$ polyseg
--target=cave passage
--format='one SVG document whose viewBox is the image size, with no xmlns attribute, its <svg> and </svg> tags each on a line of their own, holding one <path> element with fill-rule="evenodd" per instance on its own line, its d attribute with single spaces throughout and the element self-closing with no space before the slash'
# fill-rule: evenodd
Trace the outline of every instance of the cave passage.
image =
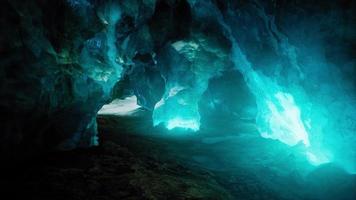
<svg viewBox="0 0 356 200">
<path fill-rule="evenodd" d="M 322 56 L 322 52 L 317 48 L 328 48 L 323 40 L 316 38 L 314 44 L 309 44 L 314 49 L 301 49 L 308 45 L 302 40 L 298 38 L 291 44 L 288 33 L 281 32 L 278 28 L 274 18 L 268 16 L 262 4 L 256 3 L 255 7 L 248 7 L 246 17 L 239 18 L 238 14 L 246 12 L 241 8 L 237 8 L 236 12 L 225 12 L 211 2 L 186 2 L 182 1 L 172 8 L 162 2 L 158 4 L 152 19 L 161 15 L 166 15 L 169 9 L 185 10 L 185 17 L 192 22 L 183 28 L 181 35 L 173 34 L 174 39 L 166 45 L 151 58 L 154 65 L 158 70 L 164 83 L 162 96 L 151 96 L 157 100 L 149 105 L 145 105 L 150 94 L 146 95 L 139 91 L 133 92 L 139 97 L 138 104 L 153 110 L 153 126 L 163 125 L 170 130 L 177 128 L 195 132 L 200 129 L 202 118 L 206 117 L 201 113 L 219 112 L 215 103 L 220 104 L 229 99 L 239 104 L 239 99 L 234 99 L 227 94 L 223 94 L 217 97 L 210 93 L 208 98 L 204 95 L 210 91 L 210 80 L 222 76 L 224 71 L 237 71 L 241 74 L 240 78 L 247 89 L 246 93 L 252 94 L 253 98 L 250 104 L 256 104 L 255 113 L 250 113 L 250 118 L 255 118 L 257 129 L 262 137 L 277 140 L 290 146 L 294 146 L 300 143 L 304 144 L 304 154 L 313 165 L 335 162 L 340 164 L 351 173 L 355 173 L 355 152 L 352 146 L 354 139 L 350 140 L 341 135 L 353 135 L 352 127 L 344 128 L 345 124 L 338 122 L 346 120 L 347 113 L 329 104 L 335 104 L 351 106 L 349 112 L 356 109 L 350 105 L 349 90 L 336 88 L 335 85 L 341 84 L 345 87 L 352 87 L 348 83 L 344 82 L 342 73 L 336 65 Z M 246 38 L 246 34 L 256 34 L 242 31 L 234 25 L 241 23 L 253 30 L 261 32 L 264 36 Z M 239 116 L 242 111 L 235 111 L 233 107 L 225 106 L 226 111 Z M 248 18 L 250 9 L 256 11 L 260 19 Z M 254 45 L 270 45 L 269 49 L 254 49 Z M 344 150 L 347 146 L 351 147 L 349 156 L 342 155 Z M 210 107 L 201 108 L 202 101 L 209 101 Z M 225 116 L 226 121 L 237 121 L 241 119 Z M 254 19 L 263 24 L 256 27 L 253 23 Z M 230 84 L 232 93 L 239 90 Z M 228 9 L 232 10 L 233 3 L 227 3 Z M 171 19 L 175 22 L 175 10 Z M 316 72 L 322 81 L 314 77 Z M 127 77 L 136 76 L 128 72 Z M 310 55 L 314 56 L 311 60 L 307 60 Z M 210 13 L 201 13 L 201 9 Z M 340 98 L 331 100 L 336 95 Z M 138 81 L 131 77 L 132 82 Z M 206 17 L 208 22 L 202 22 Z M 214 122 L 208 126 L 215 126 Z M 142 69 L 146 74 L 146 68 Z M 259 38 L 264 37 L 265 41 Z"/>
<path fill-rule="evenodd" d="M 0 180 L 0 186 L 9 192 L 19 187 L 29 198 L 50 199 L 225 199 L 355 200 L 356 196 L 356 61 L 355 57 L 356 25 L 355 14 L 356 2 L 351 0 L 89 0 L 27 0 L 5 0 L 0 3 L 0 107 L 3 117 L 0 121 L 0 155 L 4 162 L 4 179 Z M 22 195 L 18 190 L 14 195 Z"/>
</svg>

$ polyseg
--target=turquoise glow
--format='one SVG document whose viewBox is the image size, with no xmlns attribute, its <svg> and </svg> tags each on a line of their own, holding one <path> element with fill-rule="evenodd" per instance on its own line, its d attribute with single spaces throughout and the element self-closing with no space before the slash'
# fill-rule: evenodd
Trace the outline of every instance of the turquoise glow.
<svg viewBox="0 0 356 200">
<path fill-rule="evenodd" d="M 307 149 L 306 154 L 308 160 L 312 165 L 316 166 L 327 163 L 331 161 L 331 156 L 326 154 L 323 152 L 313 152 L 312 150 L 308 150 Z"/>
<path fill-rule="evenodd" d="M 200 34 L 193 34 L 190 39 L 174 42 L 167 51 L 169 54 L 171 60 L 163 66 L 167 69 L 167 74 L 164 74 L 166 85 L 165 92 L 162 98 L 155 106 L 153 113 L 153 125 L 156 126 L 162 124 L 169 130 L 176 128 L 180 128 L 193 131 L 198 131 L 200 127 L 200 121 L 201 117 L 199 111 L 199 102 L 201 97 L 208 87 L 209 81 L 212 77 L 218 76 L 225 66 L 228 59 L 228 54 L 225 48 L 219 46 L 219 42 L 214 38 Z M 216 46 L 210 47 L 213 43 Z"/>
<path fill-rule="evenodd" d="M 170 89 L 166 97 L 162 98 L 156 105 L 153 114 L 153 125 L 156 126 L 162 123 L 169 131 L 175 128 L 179 128 L 187 130 L 198 131 L 200 127 L 200 115 L 198 111 L 198 103 L 197 99 L 193 97 L 194 95 L 191 90 L 178 87 L 174 87 Z"/>
<path fill-rule="evenodd" d="M 308 134 L 301 119 L 300 110 L 296 104 L 292 95 L 287 93 L 277 92 L 274 96 L 276 101 L 266 100 L 267 107 L 269 111 L 265 117 L 265 121 L 270 128 L 270 131 L 274 134 L 269 134 L 266 132 L 261 132 L 261 135 L 266 138 L 277 139 L 289 145 L 294 145 L 300 141 L 302 141 L 306 147 L 310 146 Z"/>
<path fill-rule="evenodd" d="M 332 157 L 319 148 L 314 148 L 310 140 L 310 135 L 309 131 L 316 129 L 311 129 L 310 119 L 305 116 L 311 115 L 303 114 L 303 108 L 307 109 L 311 103 L 302 95 L 298 96 L 298 99 L 303 102 L 303 106 L 297 105 L 295 98 L 291 93 L 285 92 L 286 89 L 277 84 L 278 83 L 261 73 L 254 70 L 251 65 L 247 60 L 245 56 L 241 51 L 236 42 L 234 42 L 233 49 L 233 60 L 236 67 L 243 75 L 248 86 L 254 95 L 255 96 L 258 109 L 258 113 L 256 119 L 256 125 L 262 137 L 277 140 L 290 146 L 294 146 L 301 142 L 303 143 L 306 157 L 312 165 L 318 165 L 329 162 L 330 162 Z M 304 116 L 304 121 L 302 116 Z"/>
<path fill-rule="evenodd" d="M 229 59 L 225 57 L 222 59 L 232 61 L 235 69 L 241 73 L 249 89 L 255 98 L 257 108 L 256 125 L 261 137 L 276 140 L 290 146 L 301 145 L 298 149 L 312 165 L 316 166 L 324 163 L 333 162 L 342 166 L 350 173 L 356 173 L 355 150 L 356 140 L 354 136 L 356 115 L 355 96 L 351 95 L 354 88 L 345 83 L 338 72 L 338 66 L 327 62 L 318 48 L 314 48 L 301 50 L 288 43 L 288 39 L 280 35 L 274 47 L 282 59 L 272 59 L 266 62 L 266 66 L 256 61 L 251 52 L 246 51 L 248 45 L 243 43 L 243 38 L 239 38 L 238 32 L 232 33 L 230 26 L 224 23 L 224 19 L 220 18 L 220 23 L 224 27 L 226 36 L 232 43 Z M 213 65 L 218 58 L 212 57 L 218 53 L 206 53 L 202 47 L 210 45 L 201 45 L 200 40 L 193 39 L 186 41 L 180 41 L 172 44 L 170 49 L 166 49 L 171 60 L 164 58 L 164 78 L 166 82 L 165 92 L 160 102 L 157 103 L 153 112 L 153 125 L 163 124 L 167 129 L 181 128 L 196 131 L 200 125 L 199 100 L 206 89 L 210 78 L 216 76 L 219 68 Z M 224 62 L 218 64 L 224 67 Z M 245 49 L 240 50 L 240 45 Z"/>
<path fill-rule="evenodd" d="M 236 67 L 243 75 L 248 86 L 254 95 L 255 96 L 258 109 L 258 113 L 256 119 L 258 129 L 262 137 L 278 140 L 291 146 L 295 145 L 301 142 L 307 147 L 310 146 L 309 136 L 302 119 L 300 108 L 296 103 L 291 93 L 283 92 L 285 89 L 277 84 L 277 83 L 261 73 L 255 71 L 247 60 L 245 56 L 241 51 L 236 42 L 233 42 L 232 59 Z"/>
<path fill-rule="evenodd" d="M 257 66 L 269 74 L 256 70 L 245 54 L 240 48 L 239 35 L 234 32 L 235 28 L 230 27 L 221 17 L 220 22 L 225 29 L 227 36 L 232 43 L 232 53 L 231 58 L 235 67 L 244 77 L 246 83 L 256 100 L 257 110 L 256 125 L 262 137 L 277 140 L 290 146 L 302 143 L 304 147 L 300 149 L 310 163 L 315 166 L 330 162 L 336 163 L 350 173 L 356 173 L 356 152 L 355 148 L 356 140 L 354 136 L 355 130 L 356 109 L 355 104 L 354 85 L 352 85 L 341 76 L 340 66 L 329 62 L 324 53 L 324 44 L 319 42 L 305 45 L 302 40 L 296 48 L 290 44 L 285 36 L 276 29 L 280 38 L 277 47 L 281 55 L 289 61 L 287 65 L 278 61 L 267 63 L 267 66 Z"/>
<path fill-rule="evenodd" d="M 168 130 L 171 130 L 175 128 L 181 128 L 194 131 L 198 131 L 200 126 L 200 123 L 197 121 L 193 119 L 189 120 L 187 120 L 179 118 L 176 118 L 172 119 L 167 122 L 167 126 L 166 126 Z"/>
</svg>

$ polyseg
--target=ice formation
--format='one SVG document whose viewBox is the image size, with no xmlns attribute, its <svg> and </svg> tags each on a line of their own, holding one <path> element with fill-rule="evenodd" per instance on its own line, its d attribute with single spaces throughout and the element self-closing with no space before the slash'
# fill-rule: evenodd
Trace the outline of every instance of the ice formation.
<svg viewBox="0 0 356 200">
<path fill-rule="evenodd" d="M 106 3 L 99 8 L 98 15 L 102 21 L 106 26 L 106 31 L 100 32 L 102 33 L 97 33 L 96 37 L 89 39 L 85 44 L 85 46 L 81 52 L 80 63 L 90 76 L 94 80 L 101 84 L 106 95 L 109 96 L 111 91 L 118 80 L 120 80 L 123 68 L 118 59 L 118 51 L 116 45 L 116 25 L 121 17 L 121 13 L 120 6 L 115 1 L 111 1 Z"/>
<path fill-rule="evenodd" d="M 155 106 L 153 114 L 153 122 L 155 126 L 163 123 L 169 129 L 179 128 L 188 129 L 194 131 L 198 131 L 200 127 L 200 123 L 199 102 L 203 94 L 208 87 L 209 80 L 213 77 L 218 76 L 225 66 L 228 56 L 227 52 L 217 39 L 203 34 L 193 34 L 191 39 L 183 41 L 177 41 L 167 48 L 166 53 L 160 59 L 158 65 L 168 68 L 167 72 L 163 74 L 166 82 L 165 93 L 162 98 Z"/>
<path fill-rule="evenodd" d="M 300 145 L 311 163 L 316 165 L 328 162 L 334 162 L 344 167 L 350 172 L 356 172 L 356 138 L 354 133 L 356 129 L 356 116 L 354 40 L 355 35 L 352 5 L 351 1 L 322 1 L 322 6 L 306 0 L 295 1 L 225 0 L 119 0 L 102 1 L 90 0 L 70 0 L 56 1 L 58 7 L 54 8 L 49 1 L 4 1 L 1 14 L 3 19 L 1 52 L 4 57 L 1 61 L 1 110 L 9 116 L 3 124 L 5 143 L 4 154 L 13 147 L 9 144 L 24 144 L 30 150 L 63 147 L 72 148 L 97 144 L 96 116 L 101 107 L 113 100 L 135 95 L 137 102 L 131 97 L 127 103 L 113 101 L 125 106 L 128 110 L 113 108 L 117 114 L 126 114 L 138 105 L 152 113 L 153 126 L 161 124 L 173 133 L 178 128 L 195 131 L 213 127 L 217 129 L 225 128 L 225 124 L 255 121 L 260 136 L 278 141 L 292 147 Z M 99 114 L 111 106 L 107 105 Z M 25 126 L 18 129 L 18 124 Z M 32 130 L 27 130 L 30 123 Z"/>
</svg>

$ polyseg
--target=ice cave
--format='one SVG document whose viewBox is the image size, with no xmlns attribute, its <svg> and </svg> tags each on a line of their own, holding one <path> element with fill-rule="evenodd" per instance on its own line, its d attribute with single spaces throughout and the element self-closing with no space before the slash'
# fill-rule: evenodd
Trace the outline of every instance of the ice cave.
<svg viewBox="0 0 356 200">
<path fill-rule="evenodd" d="M 166 200 L 356 200 L 356 1 L 352 0 L 46 0 L 1 0 L 0 11 L 0 109 L 2 113 L 0 125 L 0 144 L 1 165 L 0 186 L 3 199 L 86 200 L 113 199 Z"/>
</svg>

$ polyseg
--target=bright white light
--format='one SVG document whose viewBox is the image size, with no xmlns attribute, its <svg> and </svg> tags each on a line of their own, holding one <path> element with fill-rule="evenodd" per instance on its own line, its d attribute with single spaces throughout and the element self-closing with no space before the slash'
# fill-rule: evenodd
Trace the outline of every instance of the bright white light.
<svg viewBox="0 0 356 200">
<path fill-rule="evenodd" d="M 266 120 L 269 125 L 271 133 L 263 132 L 261 135 L 266 138 L 278 139 L 278 140 L 291 146 L 295 145 L 302 140 L 306 147 L 310 146 L 308 134 L 301 119 L 300 111 L 294 101 L 293 96 L 287 93 L 279 92 L 275 94 L 275 102 L 269 100 L 266 102 L 270 113 L 266 115 Z"/>
<path fill-rule="evenodd" d="M 310 163 L 311 164 L 317 166 L 321 164 L 327 163 L 330 162 L 330 158 L 324 154 L 320 153 L 316 154 L 311 152 L 312 151 L 307 151 L 306 154 L 307 158 Z"/>
<path fill-rule="evenodd" d="M 166 127 L 169 130 L 173 130 L 171 129 L 178 128 L 189 129 L 193 131 L 198 131 L 200 126 L 199 122 L 193 119 L 189 120 L 187 120 L 179 118 L 175 118 L 168 121 Z"/>
<path fill-rule="evenodd" d="M 137 105 L 137 99 L 135 95 L 122 99 L 116 99 L 109 104 L 105 105 L 99 110 L 98 114 L 101 115 L 117 115 L 121 116 L 130 115 L 134 113 L 139 107 L 141 106 Z"/>
</svg>

